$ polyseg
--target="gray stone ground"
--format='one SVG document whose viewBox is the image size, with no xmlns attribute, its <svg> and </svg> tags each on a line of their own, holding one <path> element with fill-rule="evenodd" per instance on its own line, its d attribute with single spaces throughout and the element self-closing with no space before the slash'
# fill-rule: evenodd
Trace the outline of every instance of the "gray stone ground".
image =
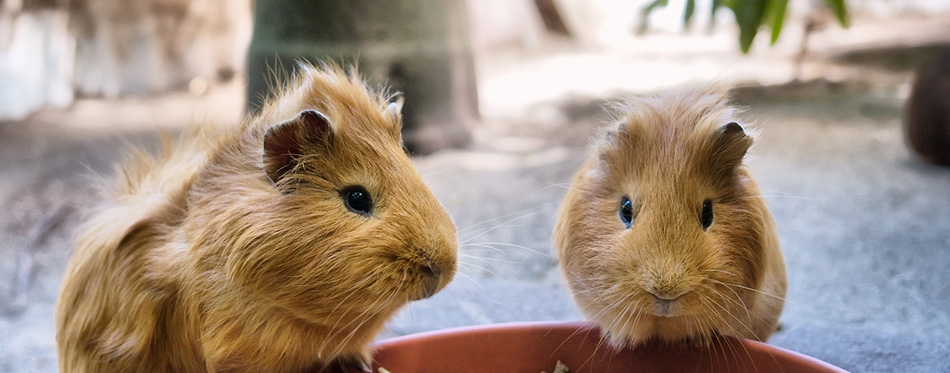
<svg viewBox="0 0 950 373">
<path fill-rule="evenodd" d="M 883 70 L 833 64 L 827 55 L 816 57 L 814 75 L 832 76 L 841 83 L 814 82 L 763 87 L 755 84 L 737 91 L 736 102 L 750 107 L 744 116 L 759 125 L 762 135 L 750 163 L 779 227 L 789 273 L 789 290 L 780 330 L 769 343 L 810 355 L 852 371 L 950 372 L 950 193 L 950 170 L 921 163 L 906 150 L 900 132 L 901 110 L 910 79 L 907 69 Z M 561 283 L 549 239 L 557 209 L 570 177 L 584 155 L 589 138 L 605 117 L 603 100 L 650 90 L 688 78 L 714 79 L 724 71 L 740 82 L 776 83 L 788 80 L 782 52 L 768 51 L 757 57 L 737 57 L 725 50 L 695 55 L 677 49 L 658 56 L 577 51 L 568 48 L 481 59 L 479 72 L 484 116 L 471 149 L 448 151 L 415 159 L 426 180 L 454 217 L 460 229 L 462 268 L 456 281 L 436 297 L 412 304 L 394 319 L 383 337 L 457 326 L 518 321 L 577 319 L 581 318 Z M 77 220 L 72 216 L 36 245 L 30 243 L 40 225 L 63 206 L 83 206 L 93 202 L 89 175 L 109 175 L 111 162 L 121 155 L 123 141 L 154 141 L 154 125 L 187 123 L 196 107 L 217 120 L 234 120 L 239 87 L 227 87 L 207 97 L 195 98 L 180 94 L 162 98 L 118 102 L 83 101 L 66 111 L 40 113 L 21 123 L 0 123 L 0 267 L 0 372 L 48 372 L 56 370 L 52 309 L 70 249 L 69 236 Z M 902 46 L 909 38 L 921 42 L 946 39 L 947 19 L 913 31 L 916 20 L 886 28 L 887 35 L 853 37 L 853 46 Z M 549 94 L 559 87 L 599 80 L 598 87 Z M 577 81 L 550 77 L 592 74 L 600 69 L 610 75 Z M 664 66 L 660 76 L 640 67 Z M 691 73 L 684 77 L 669 65 Z M 707 63 L 726 60 L 712 69 Z"/>
</svg>

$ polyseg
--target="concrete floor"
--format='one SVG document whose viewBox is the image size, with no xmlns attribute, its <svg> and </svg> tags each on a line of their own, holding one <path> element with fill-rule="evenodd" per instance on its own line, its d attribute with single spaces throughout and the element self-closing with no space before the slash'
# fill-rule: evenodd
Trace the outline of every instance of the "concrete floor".
<svg viewBox="0 0 950 373">
<path fill-rule="evenodd" d="M 868 73 L 829 64 L 821 76 L 838 74 L 841 83 L 818 82 L 761 87 L 786 80 L 786 67 L 770 69 L 782 55 L 769 51 L 761 57 L 730 57 L 709 76 L 698 73 L 688 79 L 713 79 L 726 70 L 738 81 L 760 83 L 737 91 L 736 103 L 750 107 L 743 117 L 757 123 L 762 133 L 750 163 L 777 223 L 789 272 L 789 290 L 780 330 L 769 342 L 854 371 L 950 372 L 950 220 L 950 169 L 923 164 L 905 149 L 900 130 L 901 110 L 911 76 L 905 71 Z M 622 73 L 620 67 L 656 63 L 655 59 L 559 51 L 481 60 L 479 74 L 484 117 L 472 148 L 442 152 L 415 159 L 428 183 L 453 216 L 460 230 L 462 268 L 456 281 L 437 296 L 413 304 L 393 320 L 383 337 L 457 326 L 531 320 L 575 320 L 581 318 L 562 285 L 549 240 L 557 208 L 572 173 L 585 154 L 588 140 L 605 117 L 603 100 L 655 89 L 685 79 L 670 68 L 639 85 L 637 72 Z M 76 221 L 71 218 L 48 239 L 31 247 L 35 227 L 61 206 L 93 204 L 88 181 L 89 174 L 109 175 L 110 163 L 120 155 L 123 138 L 151 140 L 154 122 L 175 123 L 188 120 L 186 113 L 196 106 L 233 107 L 239 87 L 227 88 L 199 100 L 185 95 L 113 103 L 84 100 L 68 110 L 40 113 L 24 123 L 0 123 L 0 198 L 7 210 L 0 217 L 0 311 L 0 372 L 50 372 L 56 369 L 52 308 L 70 249 L 67 240 Z M 579 65 L 586 75 L 600 67 L 620 78 L 590 76 L 591 85 L 554 94 L 542 84 L 543 74 L 567 74 Z M 680 63 L 684 71 L 701 71 L 704 63 L 674 52 L 663 61 Z M 19 272 L 31 279 L 25 293 L 18 290 Z M 225 110 L 212 116 L 233 120 L 237 113 Z M 932 30 L 947 30 L 945 21 Z M 916 39 L 935 38 L 932 32 Z"/>
</svg>

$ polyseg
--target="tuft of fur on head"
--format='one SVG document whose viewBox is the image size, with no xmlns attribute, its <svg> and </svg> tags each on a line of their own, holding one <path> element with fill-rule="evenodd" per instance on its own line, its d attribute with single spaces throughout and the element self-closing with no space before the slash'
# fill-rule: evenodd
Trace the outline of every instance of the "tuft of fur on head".
<svg viewBox="0 0 950 373">
<path fill-rule="evenodd" d="M 784 266 L 774 225 L 743 160 L 753 141 L 748 125 L 739 125 L 723 85 L 689 87 L 631 99 L 614 107 L 615 120 L 603 129 L 594 144 L 587 162 L 577 173 L 561 207 L 554 238 L 562 271 L 580 309 L 601 327 L 614 345 L 634 344 L 650 339 L 703 341 L 722 334 L 764 340 L 774 331 L 785 290 Z M 621 217 L 622 202 L 629 200 L 632 223 L 628 228 Z M 708 227 L 703 227 L 703 210 L 709 202 L 714 218 Z"/>
<path fill-rule="evenodd" d="M 167 140 L 158 154 L 136 153 L 118 170 L 111 196 L 79 231 L 76 249 L 66 274 L 56 312 L 61 371 L 292 371 L 369 362 L 371 342 L 392 315 L 410 301 L 431 296 L 454 278 L 457 244 L 455 224 L 424 183 L 405 152 L 400 139 L 401 115 L 387 101 L 391 95 L 367 87 L 353 69 L 348 73 L 333 64 L 301 65 L 294 79 L 264 105 L 261 114 L 233 127 L 202 126 L 186 132 L 177 144 Z M 355 210 L 346 199 L 352 189 L 370 196 L 372 203 L 369 211 Z"/>
<path fill-rule="evenodd" d="M 313 108 L 325 114 L 332 119 L 337 118 L 358 117 L 373 112 L 391 115 L 387 122 L 386 130 L 392 132 L 392 125 L 401 130 L 401 116 L 398 111 L 389 111 L 389 103 L 398 96 L 385 87 L 370 87 L 360 77 L 354 66 L 346 70 L 334 62 L 322 62 L 318 65 L 302 62 L 297 62 L 297 71 L 282 86 L 278 83 L 274 90 L 275 94 L 265 99 L 258 122 L 265 123 L 277 123 L 296 114 L 295 110 L 305 107 Z"/>
</svg>

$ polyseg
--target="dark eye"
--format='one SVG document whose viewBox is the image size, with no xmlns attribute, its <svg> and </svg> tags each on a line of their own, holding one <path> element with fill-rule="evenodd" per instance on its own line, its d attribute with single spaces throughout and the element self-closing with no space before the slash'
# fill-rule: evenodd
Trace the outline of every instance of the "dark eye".
<svg viewBox="0 0 950 373">
<path fill-rule="evenodd" d="M 343 189 L 340 193 L 345 205 L 351 212 L 362 215 L 368 216 L 372 213 L 373 207 L 373 202 L 369 193 L 362 186 L 350 186 Z"/>
<path fill-rule="evenodd" d="M 700 215 L 701 226 L 704 231 L 708 229 L 708 227 L 712 224 L 714 216 L 712 206 L 712 200 L 706 200 L 703 202 L 702 209 Z"/>
<path fill-rule="evenodd" d="M 621 204 L 620 213 L 620 217 L 622 221 L 628 229 L 632 226 L 634 217 L 633 216 L 633 202 L 627 197 L 623 197 Z"/>
</svg>

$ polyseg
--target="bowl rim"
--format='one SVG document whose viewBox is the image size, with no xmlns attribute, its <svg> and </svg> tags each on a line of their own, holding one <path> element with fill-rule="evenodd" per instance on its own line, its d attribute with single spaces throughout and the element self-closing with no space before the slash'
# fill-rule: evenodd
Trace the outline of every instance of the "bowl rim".
<svg viewBox="0 0 950 373">
<path fill-rule="evenodd" d="M 562 329 L 573 329 L 577 333 L 595 332 L 599 333 L 599 329 L 595 323 L 584 321 L 523 321 L 453 327 L 422 332 L 392 337 L 377 341 L 374 346 L 375 351 L 390 348 L 397 348 L 404 345 L 430 340 L 436 340 L 461 336 L 494 333 L 501 331 L 512 332 Z M 801 353 L 766 343 L 742 338 L 729 337 L 744 345 L 748 349 L 770 354 L 775 357 L 798 362 L 811 367 L 818 371 L 837 372 L 846 372 L 848 371 L 824 361 Z"/>
</svg>

